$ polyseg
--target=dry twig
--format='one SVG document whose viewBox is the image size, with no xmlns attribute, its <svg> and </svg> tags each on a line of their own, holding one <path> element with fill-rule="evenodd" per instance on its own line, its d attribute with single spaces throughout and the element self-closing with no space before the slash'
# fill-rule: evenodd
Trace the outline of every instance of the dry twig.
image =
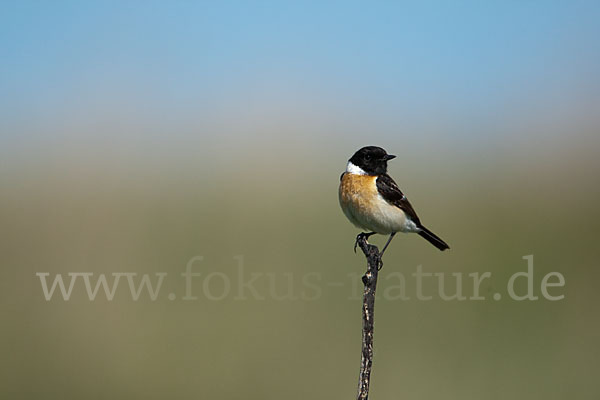
<svg viewBox="0 0 600 400">
<path fill-rule="evenodd" d="M 373 340 L 374 318 L 374 306 L 378 272 L 382 265 L 380 254 L 378 248 L 374 245 L 369 244 L 366 237 L 360 235 L 357 238 L 357 244 L 363 252 L 367 260 L 367 270 L 362 279 L 364 285 L 364 289 L 362 311 L 362 338 L 361 361 L 357 399 L 362 400 L 367 400 L 370 384 L 370 378 L 373 359 Z"/>
</svg>

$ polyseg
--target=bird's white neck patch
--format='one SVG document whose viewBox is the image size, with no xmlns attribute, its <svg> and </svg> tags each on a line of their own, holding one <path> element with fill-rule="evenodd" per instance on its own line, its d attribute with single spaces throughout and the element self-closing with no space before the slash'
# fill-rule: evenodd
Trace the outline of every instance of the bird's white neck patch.
<svg viewBox="0 0 600 400">
<path fill-rule="evenodd" d="M 366 172 L 361 168 L 349 161 L 347 165 L 346 172 L 351 174 L 360 175 L 366 175 Z"/>
</svg>

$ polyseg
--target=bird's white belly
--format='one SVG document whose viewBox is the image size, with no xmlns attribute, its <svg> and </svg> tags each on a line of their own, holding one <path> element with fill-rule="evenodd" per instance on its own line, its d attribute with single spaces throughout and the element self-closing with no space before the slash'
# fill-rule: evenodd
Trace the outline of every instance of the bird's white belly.
<svg viewBox="0 0 600 400">
<path fill-rule="evenodd" d="M 352 202 L 350 205 L 350 212 L 353 216 L 356 222 L 355 224 L 364 229 L 382 234 L 389 234 L 393 232 L 408 232 L 413 231 L 412 227 L 413 223 L 407 218 L 405 213 L 399 208 L 388 203 L 383 199 L 379 197 L 372 203 L 367 211 L 362 207 L 356 207 L 356 203 Z"/>
</svg>

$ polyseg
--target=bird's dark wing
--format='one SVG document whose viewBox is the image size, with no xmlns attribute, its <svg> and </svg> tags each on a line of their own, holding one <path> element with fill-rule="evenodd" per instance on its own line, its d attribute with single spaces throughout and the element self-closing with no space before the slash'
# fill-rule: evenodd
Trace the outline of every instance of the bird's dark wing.
<svg viewBox="0 0 600 400">
<path fill-rule="evenodd" d="M 389 203 L 403 210 L 410 219 L 418 226 L 420 226 L 420 221 L 414 209 L 406 197 L 398 187 L 394 180 L 388 174 L 384 174 L 377 177 L 376 182 L 377 189 L 380 195 Z"/>
</svg>

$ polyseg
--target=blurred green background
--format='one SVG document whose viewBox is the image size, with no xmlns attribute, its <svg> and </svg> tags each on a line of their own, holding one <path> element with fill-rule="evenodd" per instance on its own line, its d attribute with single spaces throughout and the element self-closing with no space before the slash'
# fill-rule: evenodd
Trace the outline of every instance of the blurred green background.
<svg viewBox="0 0 600 400">
<path fill-rule="evenodd" d="M 360 355 L 361 320 L 358 276 L 365 271 L 364 257 L 351 251 L 357 230 L 342 216 L 337 199 L 338 178 L 352 152 L 365 145 L 378 145 L 397 155 L 389 170 L 426 224 L 453 248 L 442 254 L 416 235 L 396 237 L 387 253 L 376 304 L 375 355 L 371 394 L 372 399 L 595 399 L 600 396 L 598 295 L 600 134 L 599 8 L 596 2 L 445 2 L 422 4 L 311 3 L 63 2 L 3 2 L 0 15 L 0 291 L 2 323 L 0 347 L 0 392 L 2 398 L 221 399 L 346 399 L 355 397 Z M 88 300 L 82 280 L 75 284 L 70 300 L 45 300 L 37 273 L 94 272 L 168 273 L 155 302 L 145 294 L 133 302 L 123 278 L 112 302 L 100 292 L 95 301 Z M 485 301 L 417 301 L 411 275 L 420 264 L 425 272 L 455 273 L 464 273 L 464 294 L 472 295 L 468 273 L 490 271 L 493 277 L 481 285 Z M 523 256 L 533 254 L 536 301 L 513 301 L 505 295 L 510 276 L 527 268 Z M 564 274 L 566 286 L 549 290 L 566 298 L 553 302 L 540 298 L 540 281 L 549 271 Z M 265 299 L 236 299 L 240 258 L 245 281 L 257 273 L 256 292 Z M 385 297 L 399 271 L 407 276 L 407 301 Z M 186 265 L 193 256 L 205 257 L 194 265 L 193 293 L 199 299 L 184 302 Z M 221 274 L 203 286 L 205 276 L 222 272 L 232 286 L 222 300 L 210 300 L 203 291 L 217 295 L 227 290 Z M 295 298 L 277 300 L 291 288 Z M 435 295 L 436 286 L 430 282 L 424 291 Z"/>
</svg>

